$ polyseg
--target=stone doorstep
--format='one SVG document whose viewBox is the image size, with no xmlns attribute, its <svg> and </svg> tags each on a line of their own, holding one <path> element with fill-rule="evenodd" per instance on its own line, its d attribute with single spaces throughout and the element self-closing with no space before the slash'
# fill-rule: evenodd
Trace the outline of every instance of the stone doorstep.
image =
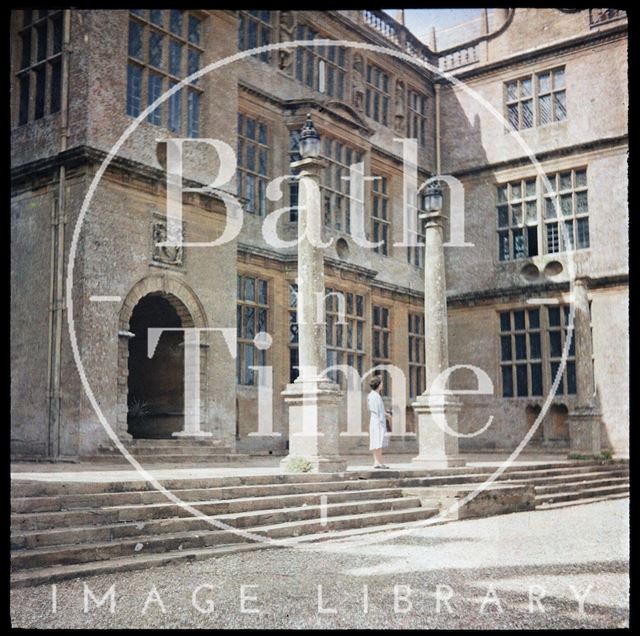
<svg viewBox="0 0 640 636">
<path fill-rule="evenodd" d="M 154 467 L 156 468 L 162 465 L 172 464 L 172 465 L 184 463 L 187 458 L 190 465 L 204 465 L 213 466 L 241 462 L 250 457 L 248 454 L 244 455 L 235 454 L 231 455 L 223 453 L 209 452 L 204 453 L 200 452 L 196 452 L 185 454 L 180 454 L 142 453 L 132 452 L 131 455 L 145 468 Z M 112 456 L 107 454 L 92 457 L 90 461 L 94 465 L 119 465 L 131 467 L 129 461 L 123 455 L 114 453 Z"/>
<path fill-rule="evenodd" d="M 429 507 L 436 507 L 451 520 L 490 516 L 520 511 L 535 510 L 535 487 L 530 484 L 519 484 L 493 483 L 476 494 L 473 499 L 466 503 L 462 507 L 449 511 L 454 505 L 476 489 L 474 485 L 467 484 L 433 487 L 412 487 L 401 489 L 404 496 L 419 497 L 422 506 Z"/>
</svg>

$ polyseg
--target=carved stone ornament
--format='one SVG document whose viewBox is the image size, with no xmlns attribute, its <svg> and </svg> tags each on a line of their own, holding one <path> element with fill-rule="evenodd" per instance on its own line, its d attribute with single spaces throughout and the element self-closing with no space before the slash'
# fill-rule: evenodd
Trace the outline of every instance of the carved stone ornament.
<svg viewBox="0 0 640 636">
<path fill-rule="evenodd" d="M 153 219 L 153 246 L 152 261 L 177 266 L 182 266 L 183 262 L 183 245 L 173 246 L 160 246 L 157 244 L 167 241 L 167 225 L 166 220 Z M 184 233 L 183 230 L 180 234 L 179 241 L 183 240 Z"/>
<path fill-rule="evenodd" d="M 279 17 L 279 42 L 291 41 L 294 39 L 295 23 L 294 13 L 291 11 L 281 11 Z M 279 69 L 284 71 L 290 75 L 292 74 L 294 54 L 293 49 L 278 49 L 278 65 Z"/>
</svg>

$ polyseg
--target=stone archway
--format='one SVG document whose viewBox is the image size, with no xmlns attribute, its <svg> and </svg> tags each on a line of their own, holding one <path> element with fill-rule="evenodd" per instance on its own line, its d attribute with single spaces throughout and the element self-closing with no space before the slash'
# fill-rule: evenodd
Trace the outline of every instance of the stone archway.
<svg viewBox="0 0 640 636">
<path fill-rule="evenodd" d="M 550 421 L 549 440 L 552 444 L 565 446 L 569 444 L 570 437 L 568 417 L 568 408 L 563 404 L 553 404 L 550 409 L 548 417 Z"/>
<path fill-rule="evenodd" d="M 196 327 L 207 328 L 207 323 L 202 305 L 193 291 L 178 278 L 165 274 L 146 277 L 134 285 L 124 301 L 119 318 L 118 367 L 118 433 L 121 439 L 142 438 L 170 438 L 172 433 L 183 430 L 184 418 L 183 410 L 184 406 L 184 334 L 180 332 L 169 332 L 162 334 L 152 359 L 148 360 L 146 332 L 149 327 L 182 328 Z M 201 421 L 205 421 L 207 398 L 207 349 L 203 346 L 200 351 L 201 385 Z"/>
<path fill-rule="evenodd" d="M 525 410 L 527 431 L 532 428 L 541 412 L 541 407 L 538 405 L 528 405 Z M 544 441 L 544 421 L 538 425 L 538 427 L 528 443 L 532 445 L 537 445 Z"/>
</svg>

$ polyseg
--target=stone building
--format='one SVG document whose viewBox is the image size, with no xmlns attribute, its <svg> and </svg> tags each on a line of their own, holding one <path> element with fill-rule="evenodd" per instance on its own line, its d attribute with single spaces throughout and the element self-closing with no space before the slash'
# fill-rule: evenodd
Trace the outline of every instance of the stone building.
<svg viewBox="0 0 640 636">
<path fill-rule="evenodd" d="M 228 451 L 285 454 L 288 441 L 287 411 L 280 393 L 296 374 L 296 248 L 272 246 L 263 233 L 271 214 L 287 206 L 275 225 L 283 241 L 296 237 L 297 186 L 292 178 L 268 187 L 297 157 L 298 133 L 311 112 L 326 162 L 320 195 L 327 237 L 335 239 L 326 254 L 328 364 L 353 366 L 362 377 L 376 365 L 395 365 L 402 373 L 388 376 L 386 399 L 393 411 L 392 449 L 416 454 L 412 400 L 424 390 L 423 251 L 403 245 L 403 138 L 416 138 L 419 182 L 435 174 L 452 175 L 464 185 L 464 240 L 473 246 L 446 247 L 450 364 L 480 366 L 493 381 L 493 395 L 464 395 L 460 450 L 514 449 L 534 421 L 552 387 L 568 332 L 564 319 L 571 305 L 570 282 L 574 268 L 587 292 L 591 316 L 591 340 L 582 359 L 574 344 L 548 414 L 529 446 L 569 449 L 568 413 L 575 411 L 577 385 L 594 387 L 603 447 L 628 454 L 627 67 L 627 18 L 621 10 L 498 9 L 485 14 L 481 32 L 444 51 L 422 43 L 402 25 L 380 11 L 281 11 L 81 10 L 14 10 L 11 17 L 12 256 L 11 261 L 11 457 L 75 458 L 93 455 L 110 442 L 98 412 L 123 440 L 167 438 L 184 445 L 178 433 L 189 427 L 185 413 L 185 328 L 238 329 L 235 361 L 221 332 L 203 334 L 197 356 L 201 369 L 199 430 Z M 182 144 L 185 185 L 182 201 L 182 247 L 157 245 L 167 239 L 167 138 L 219 139 L 238 152 L 235 171 L 212 145 L 190 140 Z M 358 408 L 358 381 L 333 371 L 345 392 L 340 444 L 344 455 L 368 448 L 365 418 L 346 418 Z M 225 64 L 184 85 L 132 128 L 133 123 L 155 99 L 200 68 L 258 46 L 316 38 L 354 43 L 267 48 Z M 366 234 L 380 247 L 365 250 L 352 239 L 349 166 L 364 163 L 364 201 Z M 242 229 L 233 239 L 215 247 L 189 244 L 213 242 L 227 228 L 229 195 L 237 196 L 244 209 Z M 458 389 L 474 390 L 477 379 L 461 368 L 449 380 Z M 175 329 L 162 335 L 149 358 L 149 327 Z M 261 347 L 254 337 L 265 330 L 273 340 Z"/>
</svg>

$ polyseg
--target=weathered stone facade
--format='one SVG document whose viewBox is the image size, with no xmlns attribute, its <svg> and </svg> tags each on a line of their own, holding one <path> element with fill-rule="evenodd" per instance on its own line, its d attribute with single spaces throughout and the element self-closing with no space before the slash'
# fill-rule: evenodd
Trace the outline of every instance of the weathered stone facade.
<svg viewBox="0 0 640 636">
<path fill-rule="evenodd" d="M 200 22 L 199 40 L 184 36 L 183 49 L 198 41 L 199 68 L 238 52 L 238 32 L 250 40 L 250 29 L 267 30 L 270 44 L 315 36 L 387 47 L 449 71 L 466 89 L 423 67 L 370 48 L 316 46 L 283 48 L 230 63 L 201 77 L 198 137 L 218 139 L 238 148 L 238 116 L 264 126 L 265 139 L 254 144 L 256 166 L 263 156 L 266 169 L 241 164 L 237 177 L 207 193 L 184 192 L 183 231 L 186 242 L 210 242 L 221 235 L 226 225 L 225 192 L 238 193 L 245 207 L 242 230 L 234 240 L 215 247 L 158 248 L 166 231 L 166 152 L 158 140 L 185 136 L 144 119 L 104 169 L 86 211 L 82 205 L 108 153 L 135 119 L 129 113 L 130 22 L 138 23 L 145 34 L 156 29 L 150 17 L 123 10 L 71 10 L 43 17 L 12 12 L 12 249 L 11 272 L 12 456 L 73 458 L 90 455 L 109 440 L 76 368 L 68 324 L 68 284 L 72 280 L 73 323 L 86 381 L 105 418 L 123 440 L 151 429 L 181 430 L 180 400 L 158 406 L 141 429 L 133 424 L 135 403 L 154 409 L 151 388 L 146 398 L 132 395 L 131 368 L 132 317 L 143 298 L 182 327 L 235 328 L 237 315 L 273 335 L 265 360 L 273 370 L 272 431 L 259 430 L 258 380 L 246 369 L 259 363 L 258 351 L 240 328 L 237 360 L 233 360 L 220 333 L 203 335 L 201 350 L 201 429 L 237 452 L 287 452 L 287 411 L 281 392 L 290 381 L 296 351 L 291 342 L 290 286 L 296 282 L 296 247 L 274 248 L 262 236 L 265 217 L 292 202 L 288 182 L 281 185 L 282 199 L 260 196 L 265 182 L 290 172 L 292 133 L 299 131 L 309 111 L 323 142 L 342 153 L 323 184 L 332 226 L 326 235 L 337 240 L 325 252 L 325 286 L 352 296 L 346 327 L 330 333 L 333 364 L 361 359 L 363 373 L 378 363 L 393 363 L 409 377 L 419 375 L 420 359 L 408 349 L 421 341 L 410 316 L 423 316 L 423 271 L 402 242 L 403 171 L 401 137 L 424 137 L 418 145 L 420 179 L 438 173 L 458 177 L 465 189 L 465 240 L 474 247 L 446 247 L 450 365 L 477 365 L 492 378 L 494 395 L 466 395 L 459 419 L 461 449 L 513 449 L 521 441 L 552 382 L 551 304 L 528 305 L 530 298 L 570 303 L 571 255 L 564 251 L 548 253 L 542 177 L 528 155 L 533 154 L 546 175 L 572 175 L 573 214 L 588 191 L 588 245 L 573 252 L 588 279 L 597 406 L 601 414 L 602 447 L 628 453 L 627 104 L 627 25 L 625 13 L 614 10 L 495 9 L 487 33 L 448 51 L 432 51 L 381 12 L 339 11 L 241 12 L 213 10 L 183 13 Z M 542 318 L 540 356 L 511 366 L 528 365 L 528 386 L 533 387 L 533 365 L 541 364 L 543 394 L 504 398 L 501 314 L 538 307 Z M 518 141 L 488 108 L 507 117 L 509 82 L 540 76 L 563 68 L 566 117 L 520 129 Z M 537 253 L 500 261 L 497 190 L 504 185 L 537 179 Z M 385 192 L 365 183 L 365 225 L 371 239 L 375 222 L 389 231 L 388 254 L 359 247 L 345 229 L 348 165 L 361 154 L 365 175 L 385 176 Z M 57 45 L 52 41 L 44 88 L 38 86 L 38 66 L 23 71 L 26 31 L 40 34 L 38 19 L 60 30 L 61 108 L 38 117 L 38 96 L 53 90 Z M 385 398 L 394 410 L 392 448 L 417 453 L 411 404 L 417 394 L 408 379 L 405 394 Z M 556 396 L 535 444 L 570 448 L 566 415 L 578 406 L 568 390 Z M 214 148 L 202 143 L 184 146 L 185 177 L 195 186 L 211 182 L 222 167 Z M 368 449 L 364 408 L 361 429 L 346 423 L 351 408 L 345 395 L 340 422 L 342 453 Z M 296 238 L 296 221 L 286 212 L 277 224 L 281 238 Z M 475 389 L 476 379 L 461 369 L 450 380 L 459 389 Z M 181 381 L 178 367 L 157 381 L 176 393 Z M 179 337 L 160 354 L 167 365 L 182 343 Z M 536 87 L 534 117 L 544 118 L 542 89 Z M 387 208 L 387 219 L 373 218 L 374 200 Z M 72 277 L 68 277 L 72 241 L 77 241 Z M 381 309 L 388 311 L 388 324 L 373 324 Z M 31 76 L 26 103 L 20 77 Z M 485 432 L 473 437 L 491 415 L 495 419 Z M 267 284 L 264 302 L 257 297 L 261 280 Z M 29 62 L 40 60 L 35 39 Z M 247 212 L 253 201 L 265 214 Z M 246 190 L 246 173 L 257 190 Z M 586 185 L 576 185 L 586 171 Z"/>
</svg>

